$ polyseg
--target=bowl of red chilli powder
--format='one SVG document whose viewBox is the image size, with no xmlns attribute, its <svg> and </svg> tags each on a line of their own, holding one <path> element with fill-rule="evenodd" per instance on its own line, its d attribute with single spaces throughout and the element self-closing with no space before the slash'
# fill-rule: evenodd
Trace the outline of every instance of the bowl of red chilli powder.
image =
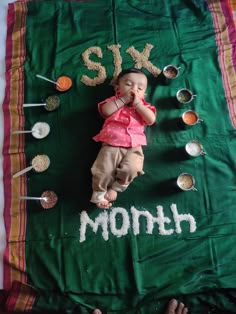
<svg viewBox="0 0 236 314">
<path fill-rule="evenodd" d="M 198 123 L 200 123 L 204 120 L 198 118 L 200 117 L 198 115 L 195 111 L 191 110 L 189 110 L 185 111 L 182 115 L 182 120 L 184 124 L 188 126 L 192 126 Z"/>
</svg>

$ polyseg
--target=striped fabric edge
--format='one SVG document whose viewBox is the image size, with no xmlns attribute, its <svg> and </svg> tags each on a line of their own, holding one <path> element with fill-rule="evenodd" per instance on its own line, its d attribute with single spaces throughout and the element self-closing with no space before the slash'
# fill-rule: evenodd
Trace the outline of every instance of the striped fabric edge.
<svg viewBox="0 0 236 314">
<path fill-rule="evenodd" d="M 231 8 L 227 0 L 223 1 L 219 0 L 218 1 L 212 0 L 206 0 L 212 15 L 214 25 L 215 29 L 216 38 L 216 42 L 218 49 L 218 55 L 220 67 L 221 69 L 223 82 L 227 104 L 228 106 L 229 114 L 233 127 L 236 128 L 236 51 L 235 47 L 236 41 L 236 33 L 232 16 Z"/>
<path fill-rule="evenodd" d="M 27 277 L 25 271 L 26 267 L 25 256 L 26 211 L 26 201 L 19 201 L 19 195 L 26 195 L 26 175 L 13 179 L 12 174 L 25 167 L 24 140 L 24 136 L 20 135 L 12 135 L 12 130 L 20 130 L 24 129 L 24 114 L 23 110 L 24 84 L 24 73 L 25 45 L 25 28 L 27 9 L 26 4 L 19 2 L 8 4 L 7 25 L 6 50 L 6 56 L 5 60 L 6 66 L 6 72 L 5 76 L 6 82 L 5 95 L 3 103 L 4 134 L 3 151 L 3 173 L 4 195 L 4 218 L 7 244 L 4 253 L 4 289 L 9 290 L 15 280 L 23 283 L 27 281 Z"/>
<path fill-rule="evenodd" d="M 8 295 L 5 305 L 5 309 L 8 311 L 19 312 L 19 311 L 24 312 L 30 312 L 32 308 L 32 304 L 33 304 L 37 296 L 38 292 L 35 288 L 27 284 L 21 282 L 15 281 L 14 281 Z"/>
</svg>

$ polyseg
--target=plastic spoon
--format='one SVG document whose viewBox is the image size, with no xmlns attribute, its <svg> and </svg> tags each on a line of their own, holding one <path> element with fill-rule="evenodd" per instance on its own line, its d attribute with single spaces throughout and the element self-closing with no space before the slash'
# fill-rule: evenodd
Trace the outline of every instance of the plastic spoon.
<svg viewBox="0 0 236 314">
<path fill-rule="evenodd" d="M 52 83 L 56 85 L 56 89 L 59 91 L 63 92 L 66 91 L 71 88 L 72 84 L 72 81 L 70 77 L 64 75 L 59 77 L 56 81 L 51 80 L 41 75 L 37 74 L 36 77 L 43 79 Z"/>
<path fill-rule="evenodd" d="M 45 209 L 53 208 L 56 204 L 58 200 L 58 198 L 55 192 L 54 191 L 46 190 L 48 191 L 44 191 L 41 195 L 41 197 L 22 196 L 19 197 L 20 200 L 33 200 L 40 201 L 41 206 Z"/>
<path fill-rule="evenodd" d="M 46 202 L 48 201 L 47 197 L 34 197 L 24 196 L 20 196 L 19 199 L 22 200 L 40 200 L 41 201 L 42 200 Z"/>
<path fill-rule="evenodd" d="M 58 96 L 54 95 L 52 96 L 47 97 L 45 103 L 25 104 L 23 104 L 23 107 L 31 107 L 44 106 L 44 108 L 48 111 L 52 111 L 58 108 L 60 104 L 60 98 Z"/>
<path fill-rule="evenodd" d="M 59 83 L 50 79 L 48 79 L 48 78 L 38 74 L 36 74 L 36 77 L 40 78 L 44 80 L 52 83 L 59 86 Z"/>
<path fill-rule="evenodd" d="M 50 164 L 50 160 L 48 156 L 46 155 L 37 155 L 32 159 L 31 164 L 31 166 L 29 166 L 14 174 L 13 177 L 14 178 L 18 177 L 23 174 L 33 169 L 37 172 L 42 172 L 48 169 L 48 168 Z"/>
</svg>

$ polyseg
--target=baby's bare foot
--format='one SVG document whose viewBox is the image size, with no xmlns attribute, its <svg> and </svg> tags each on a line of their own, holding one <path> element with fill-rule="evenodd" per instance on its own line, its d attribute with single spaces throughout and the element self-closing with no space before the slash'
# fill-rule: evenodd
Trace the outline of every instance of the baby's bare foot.
<svg viewBox="0 0 236 314">
<path fill-rule="evenodd" d="M 107 209 L 111 207 L 112 205 L 112 203 L 110 203 L 107 201 L 104 201 L 96 203 L 96 205 L 97 207 Z"/>
<path fill-rule="evenodd" d="M 187 314 L 188 312 L 188 310 L 182 302 L 179 302 L 178 304 L 177 300 L 173 299 L 169 302 L 167 310 L 165 314 Z"/>
<path fill-rule="evenodd" d="M 104 197 L 109 201 L 113 201 L 116 200 L 117 196 L 117 192 L 114 190 L 110 188 L 106 193 Z"/>
<path fill-rule="evenodd" d="M 95 309 L 92 314 L 102 314 L 101 310 L 97 309 Z"/>
</svg>

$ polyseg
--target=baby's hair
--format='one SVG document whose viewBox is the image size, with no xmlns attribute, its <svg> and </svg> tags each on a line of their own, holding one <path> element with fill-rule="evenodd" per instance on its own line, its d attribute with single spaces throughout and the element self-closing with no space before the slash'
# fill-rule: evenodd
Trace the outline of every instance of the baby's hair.
<svg viewBox="0 0 236 314">
<path fill-rule="evenodd" d="M 127 68 L 129 69 L 125 69 L 121 71 L 117 77 L 117 81 L 116 79 L 117 85 L 119 81 L 124 75 L 131 73 L 135 73 L 142 74 L 146 76 L 146 75 L 142 70 L 135 68 Z"/>
</svg>

